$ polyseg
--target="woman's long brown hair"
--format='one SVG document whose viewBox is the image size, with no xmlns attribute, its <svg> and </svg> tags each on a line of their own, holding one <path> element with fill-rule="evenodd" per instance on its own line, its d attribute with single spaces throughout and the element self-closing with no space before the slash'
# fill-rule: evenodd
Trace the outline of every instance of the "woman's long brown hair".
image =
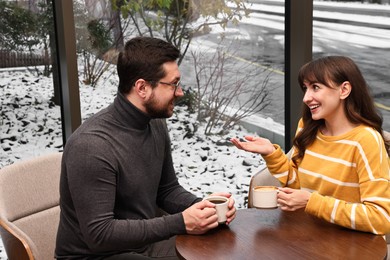
<svg viewBox="0 0 390 260">
<path fill-rule="evenodd" d="M 338 86 L 346 81 L 350 82 L 352 89 L 350 95 L 346 98 L 344 107 L 346 115 L 349 121 L 355 124 L 361 124 L 369 126 L 377 130 L 382 136 L 385 142 L 386 150 L 389 156 L 390 140 L 385 140 L 382 127 L 383 119 L 376 109 L 368 86 L 359 68 L 350 58 L 342 56 L 327 56 L 312 61 L 302 66 L 299 72 L 298 79 L 300 85 L 303 91 L 304 81 L 311 83 L 320 83 L 328 87 L 332 87 L 331 83 Z M 293 143 L 298 152 L 292 159 L 296 163 L 303 158 L 306 148 L 313 143 L 320 127 L 324 125 L 324 120 L 313 120 L 310 110 L 307 105 L 303 104 L 302 111 L 302 116 L 304 127 L 294 138 Z"/>
</svg>

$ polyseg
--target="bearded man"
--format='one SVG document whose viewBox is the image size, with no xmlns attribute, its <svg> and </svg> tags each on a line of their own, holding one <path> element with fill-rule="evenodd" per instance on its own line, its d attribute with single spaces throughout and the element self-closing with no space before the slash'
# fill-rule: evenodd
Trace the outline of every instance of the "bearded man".
<svg viewBox="0 0 390 260">
<path fill-rule="evenodd" d="M 55 258 L 60 259 L 143 259 L 148 258 L 177 259 L 175 248 L 175 236 L 179 234 L 202 234 L 218 226 L 215 204 L 197 197 L 183 188 L 179 183 L 175 173 L 172 160 L 170 139 L 165 120 L 172 116 L 176 99 L 184 95 L 180 81 L 181 75 L 176 61 L 180 55 L 179 49 L 160 39 L 145 37 L 136 37 L 127 42 L 124 49 L 118 56 L 117 69 L 119 80 L 118 92 L 113 103 L 84 122 L 72 135 L 66 143 L 62 160 L 60 186 L 60 202 L 61 212 L 56 244 Z M 229 198 L 229 211 L 227 215 L 227 225 L 235 218 L 234 200 L 229 193 L 215 193 Z M 168 214 L 160 215 L 161 209 Z"/>
</svg>

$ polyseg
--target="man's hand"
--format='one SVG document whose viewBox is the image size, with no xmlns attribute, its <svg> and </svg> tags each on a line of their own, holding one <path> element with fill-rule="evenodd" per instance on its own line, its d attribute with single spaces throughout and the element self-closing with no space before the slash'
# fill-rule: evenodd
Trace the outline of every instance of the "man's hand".
<svg viewBox="0 0 390 260">
<path fill-rule="evenodd" d="M 218 217 L 216 213 L 215 205 L 209 201 L 203 199 L 203 201 L 196 203 L 182 212 L 186 229 L 188 234 L 202 234 L 206 232 L 211 229 L 218 227 Z"/>
<path fill-rule="evenodd" d="M 279 188 L 279 191 L 277 197 L 277 201 L 281 209 L 287 211 L 293 211 L 297 210 L 301 208 L 305 208 L 307 204 L 311 194 L 310 192 L 304 190 L 294 189 L 289 188 L 285 187 L 286 188 Z"/>
</svg>

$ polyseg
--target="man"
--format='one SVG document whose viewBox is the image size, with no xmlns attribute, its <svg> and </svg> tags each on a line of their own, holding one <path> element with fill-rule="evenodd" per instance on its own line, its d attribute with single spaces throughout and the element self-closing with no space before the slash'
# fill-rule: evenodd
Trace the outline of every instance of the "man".
<svg viewBox="0 0 390 260">
<path fill-rule="evenodd" d="M 59 259 L 131 259 L 144 256 L 162 259 L 177 259 L 174 246 L 176 234 L 202 234 L 218 225 L 215 205 L 190 193 L 180 186 L 174 171 L 170 148 L 170 139 L 164 119 L 173 116 L 174 101 L 184 95 L 180 83 L 181 76 L 176 61 L 180 54 L 177 48 L 159 38 L 137 37 L 127 42 L 124 50 L 118 57 L 117 70 L 119 78 L 118 94 L 113 103 L 83 123 L 68 140 L 63 153 L 62 168 L 60 184 L 60 199 L 61 213 L 56 245 L 55 257 Z M 235 218 L 234 200 L 230 198 L 227 224 Z M 162 216 L 158 215 L 159 208 L 168 213 Z M 218 193 L 229 198 L 230 193 Z"/>
</svg>

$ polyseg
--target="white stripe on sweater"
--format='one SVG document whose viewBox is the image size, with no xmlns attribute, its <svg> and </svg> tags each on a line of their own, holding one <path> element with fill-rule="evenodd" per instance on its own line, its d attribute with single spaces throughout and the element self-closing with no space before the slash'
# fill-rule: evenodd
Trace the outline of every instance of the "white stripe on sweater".
<svg viewBox="0 0 390 260">
<path fill-rule="evenodd" d="M 374 227 L 373 226 L 369 218 L 367 213 L 367 209 L 366 205 L 362 204 L 361 203 L 361 207 L 362 207 L 366 217 L 367 221 L 371 228 L 372 229 L 372 233 L 377 234 L 378 234 L 378 233 Z"/>
<path fill-rule="evenodd" d="M 330 222 L 332 223 L 336 223 L 334 222 L 338 206 L 340 201 L 337 199 L 335 201 L 331 215 L 331 216 Z"/>
<path fill-rule="evenodd" d="M 352 229 L 356 229 L 355 221 L 356 219 L 356 210 L 357 204 L 353 204 L 351 210 L 351 227 Z"/>
<path fill-rule="evenodd" d="M 343 182 L 339 180 L 325 176 L 321 174 L 317 173 L 301 168 L 299 170 L 300 172 L 311 176 L 314 177 L 322 179 L 334 184 L 342 186 L 353 187 L 359 187 L 359 183 L 347 182 Z"/>
<path fill-rule="evenodd" d="M 339 163 L 345 165 L 349 167 L 356 167 L 356 164 L 348 161 L 333 157 L 327 156 L 317 153 L 314 152 L 307 149 L 305 153 L 313 156 L 314 157 L 320 158 L 325 160 L 334 162 Z"/>
<path fill-rule="evenodd" d="M 365 129 L 371 133 L 375 139 L 378 145 L 378 149 L 381 151 L 382 142 L 382 139 L 377 135 L 380 134 L 372 129 L 373 128 L 366 127 Z M 382 152 L 381 152 L 380 153 L 380 161 L 382 164 L 383 157 Z"/>
<path fill-rule="evenodd" d="M 341 141 L 337 141 L 337 143 L 341 143 L 350 145 L 355 146 L 358 148 L 360 154 L 363 161 L 365 165 L 366 170 L 371 181 L 374 180 L 374 177 L 371 169 L 366 156 L 359 142 L 355 141 L 343 140 L 339 140 Z"/>
<path fill-rule="evenodd" d="M 382 215 L 384 215 L 386 219 L 390 222 L 390 217 L 386 211 L 381 207 L 377 205 L 373 205 L 379 210 L 377 211 L 380 211 Z"/>
<path fill-rule="evenodd" d="M 369 197 L 367 198 L 362 198 L 362 201 L 368 201 L 373 202 L 377 201 L 390 202 L 390 198 L 376 197 Z"/>
</svg>

